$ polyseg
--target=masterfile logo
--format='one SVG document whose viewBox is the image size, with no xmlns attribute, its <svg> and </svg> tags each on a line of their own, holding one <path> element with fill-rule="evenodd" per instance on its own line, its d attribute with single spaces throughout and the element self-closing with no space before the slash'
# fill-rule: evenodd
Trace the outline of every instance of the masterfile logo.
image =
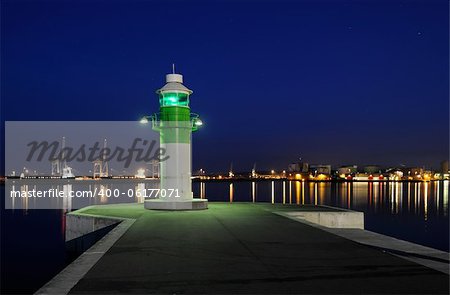
<svg viewBox="0 0 450 295">
<path fill-rule="evenodd" d="M 135 175 L 139 169 L 148 169 L 147 164 L 155 162 L 167 161 L 171 157 L 159 143 L 159 134 L 147 126 L 141 124 L 137 121 L 26 121 L 8 121 L 5 125 L 5 171 L 7 176 L 62 176 L 65 169 L 70 170 L 73 175 L 82 176 L 88 176 L 94 173 L 94 168 L 101 164 L 102 176 L 119 175 Z"/>
<path fill-rule="evenodd" d="M 62 161 L 71 162 L 75 161 L 80 162 L 89 161 L 87 162 L 102 161 L 111 161 L 115 160 L 119 163 L 123 162 L 123 168 L 129 168 L 132 161 L 141 162 L 149 162 L 155 160 L 159 162 L 167 160 L 170 157 L 166 155 L 166 149 L 157 147 L 156 140 L 149 141 L 141 138 L 135 138 L 132 142 L 130 148 L 118 146 L 112 148 L 106 147 L 100 148 L 100 142 L 96 142 L 90 147 L 83 143 L 77 147 L 65 146 L 63 147 L 61 143 L 57 141 L 50 142 L 46 141 L 32 141 L 26 145 L 30 148 L 26 160 L 27 162 L 36 161 Z"/>
</svg>

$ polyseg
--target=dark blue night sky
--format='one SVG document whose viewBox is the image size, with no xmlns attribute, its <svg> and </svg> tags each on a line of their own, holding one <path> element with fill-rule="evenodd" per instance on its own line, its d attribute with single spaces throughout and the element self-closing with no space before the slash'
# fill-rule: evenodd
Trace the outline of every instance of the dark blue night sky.
<svg viewBox="0 0 450 295">
<path fill-rule="evenodd" d="M 191 109 L 201 115 L 205 124 L 203 129 L 194 135 L 193 151 L 194 169 L 227 170 L 232 162 L 236 170 L 250 170 L 255 161 L 259 169 L 285 169 L 287 165 L 301 157 L 308 162 L 337 165 L 344 164 L 416 165 L 437 168 L 440 161 L 448 158 L 449 117 L 449 36 L 448 1 L 420 1 L 222 1 L 199 2 L 183 1 L 2 1 L 2 111 L 2 123 L 6 120 L 138 120 L 141 115 L 154 113 L 159 109 L 155 90 L 164 84 L 164 75 L 171 71 L 172 62 L 184 77 L 186 85 L 195 91 L 191 99 Z"/>
</svg>

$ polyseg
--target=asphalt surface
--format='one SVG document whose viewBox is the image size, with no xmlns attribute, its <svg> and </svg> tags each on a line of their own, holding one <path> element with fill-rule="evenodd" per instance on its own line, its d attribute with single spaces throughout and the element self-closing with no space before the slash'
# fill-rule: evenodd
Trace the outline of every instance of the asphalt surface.
<svg viewBox="0 0 450 295">
<path fill-rule="evenodd" d="M 296 206 L 284 207 L 280 205 L 241 203 L 209 203 L 209 210 L 176 212 L 149 211 L 135 206 L 93 208 L 83 213 L 131 217 L 138 218 L 132 226 L 73 288 L 70 294 L 165 293 L 177 294 L 190 293 L 236 293 L 269 294 L 292 293 L 296 294 L 323 293 L 359 294 L 363 293 L 406 294 L 449 294 L 449 276 L 444 274 L 373 248 L 368 247 L 296 221 L 271 213 L 275 210 L 297 210 L 302 208 Z M 313 208 L 303 207 L 303 210 L 317 210 Z"/>
</svg>

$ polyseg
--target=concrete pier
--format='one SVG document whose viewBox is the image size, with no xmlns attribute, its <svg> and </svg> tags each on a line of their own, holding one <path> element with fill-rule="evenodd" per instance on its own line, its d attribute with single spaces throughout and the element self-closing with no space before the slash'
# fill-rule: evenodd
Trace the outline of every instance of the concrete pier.
<svg viewBox="0 0 450 295">
<path fill-rule="evenodd" d="M 127 231 L 74 283 L 66 285 L 67 293 L 76 294 L 135 293 L 139 294 L 158 293 L 343 293 L 383 293 L 387 294 L 398 293 L 449 294 L 449 275 L 403 258 L 386 250 L 360 243 L 336 234 L 330 231 L 365 231 L 360 228 L 341 229 L 331 228 L 327 231 L 303 221 L 298 223 L 294 213 L 290 218 L 281 215 L 288 213 L 303 212 L 338 211 L 321 207 L 241 203 L 210 203 L 207 211 L 146 211 L 142 205 L 115 205 L 95 206 L 83 211 L 83 214 L 121 218 L 136 219 Z M 437 251 L 447 254 L 440 257 L 441 263 L 448 263 L 448 252 Z M 52 290 L 52 285 L 47 283 L 47 290 Z M 64 288 L 55 288 L 61 293 Z M 427 255 L 422 255 L 422 259 L 427 259 Z"/>
<path fill-rule="evenodd" d="M 81 212 L 74 213 L 76 214 L 70 213 L 66 215 L 65 240 L 67 242 L 80 237 L 118 223 L 124 220 L 123 218 L 119 218 L 100 216 L 92 216 L 88 215 L 80 214 Z"/>
</svg>

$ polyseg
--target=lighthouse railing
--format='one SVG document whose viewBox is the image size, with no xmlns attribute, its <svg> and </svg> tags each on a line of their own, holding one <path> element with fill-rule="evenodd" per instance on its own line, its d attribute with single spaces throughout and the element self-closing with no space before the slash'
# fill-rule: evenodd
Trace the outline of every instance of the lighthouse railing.
<svg viewBox="0 0 450 295">
<path fill-rule="evenodd" d="M 159 131 L 164 127 L 190 128 L 193 131 L 197 131 L 202 124 L 202 122 L 200 119 L 199 115 L 195 113 L 191 113 L 189 121 L 162 121 L 159 114 L 155 113 L 150 118 L 152 125 L 152 129 L 156 131 Z"/>
</svg>

